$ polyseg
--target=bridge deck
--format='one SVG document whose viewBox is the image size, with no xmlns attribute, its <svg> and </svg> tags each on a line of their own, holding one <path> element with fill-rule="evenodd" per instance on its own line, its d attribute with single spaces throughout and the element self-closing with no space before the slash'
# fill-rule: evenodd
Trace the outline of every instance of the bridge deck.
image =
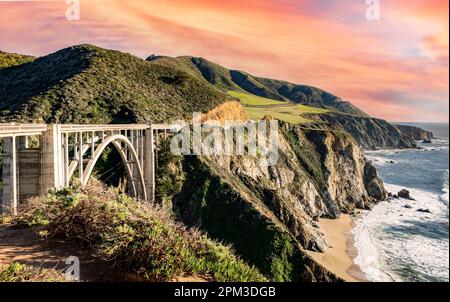
<svg viewBox="0 0 450 302">
<path fill-rule="evenodd" d="M 59 125 L 61 132 L 70 132 L 95 131 L 109 131 L 132 130 L 144 130 L 148 129 L 157 130 L 172 130 L 179 131 L 182 125 L 174 124 L 116 124 L 94 125 L 62 124 L 64 125 Z M 44 124 L 17 124 L 14 123 L 10 124 L 0 124 L 0 138 L 15 136 L 24 136 L 39 135 L 48 130 L 48 125 Z"/>
</svg>

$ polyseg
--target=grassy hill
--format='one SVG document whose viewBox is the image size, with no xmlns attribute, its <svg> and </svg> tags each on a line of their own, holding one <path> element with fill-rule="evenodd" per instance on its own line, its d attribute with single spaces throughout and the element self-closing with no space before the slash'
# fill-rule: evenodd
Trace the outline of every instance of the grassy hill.
<svg viewBox="0 0 450 302">
<path fill-rule="evenodd" d="M 228 91 L 228 94 L 240 100 L 244 106 L 250 118 L 254 120 L 262 119 L 264 116 L 268 115 L 278 120 L 294 124 L 317 123 L 318 119 L 311 119 L 304 116 L 307 114 L 320 114 L 328 112 L 330 110 L 300 104 L 296 104 L 291 102 L 279 101 L 254 95 L 249 93 L 236 91 Z"/>
<path fill-rule="evenodd" d="M 0 51 L 0 69 L 2 69 L 19 65 L 27 63 L 32 62 L 35 58 L 31 56 L 24 55 L 12 53 L 8 53 Z"/>
<path fill-rule="evenodd" d="M 91 45 L 80 45 L 61 50 L 57 52 L 37 59 L 30 63 L 0 70 L 0 121 L 39 121 L 49 123 L 114 123 L 137 122 L 164 122 L 187 117 L 195 111 L 207 111 L 231 98 L 228 95 L 207 82 L 180 68 L 155 62 L 146 61 L 126 53 L 102 49 Z"/>
<path fill-rule="evenodd" d="M 181 66 L 192 73 L 202 77 L 212 84 L 224 91 L 246 92 L 261 97 L 280 101 L 297 103 L 314 107 L 338 111 L 349 114 L 361 116 L 368 116 L 363 111 L 350 103 L 343 100 L 327 92 L 315 87 L 304 85 L 300 85 L 282 81 L 257 77 L 241 71 L 231 70 L 209 61 L 202 58 L 194 57 L 181 57 L 175 58 L 151 56 L 147 60 L 154 61 L 159 61 L 164 64 Z"/>
</svg>

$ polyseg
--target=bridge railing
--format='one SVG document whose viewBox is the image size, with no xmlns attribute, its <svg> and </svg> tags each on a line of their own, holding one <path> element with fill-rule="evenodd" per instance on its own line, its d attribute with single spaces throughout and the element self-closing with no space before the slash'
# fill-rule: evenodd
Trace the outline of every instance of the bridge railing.
<svg viewBox="0 0 450 302">
<path fill-rule="evenodd" d="M 46 131 L 47 131 L 47 125 L 43 124 L 0 124 L 0 138 L 16 136 L 26 136 L 39 135 Z"/>
<path fill-rule="evenodd" d="M 113 130 L 111 131 L 130 130 L 143 130 L 150 129 L 151 126 L 147 124 L 122 124 L 100 125 L 73 125 L 67 124 L 69 125 L 60 125 L 60 130 L 64 132 L 68 132 L 91 131 L 108 131 Z"/>
</svg>

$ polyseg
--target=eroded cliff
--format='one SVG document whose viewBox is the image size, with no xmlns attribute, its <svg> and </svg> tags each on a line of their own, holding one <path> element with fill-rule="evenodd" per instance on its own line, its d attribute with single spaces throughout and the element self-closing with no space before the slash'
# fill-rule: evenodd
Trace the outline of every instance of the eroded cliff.
<svg viewBox="0 0 450 302">
<path fill-rule="evenodd" d="M 271 279 L 279 281 L 338 281 L 337 277 L 315 262 L 306 254 L 305 250 L 324 251 L 328 248 L 327 243 L 317 224 L 318 218 L 323 217 L 337 218 L 341 213 L 351 213 L 357 208 L 369 208 L 375 203 L 385 198 L 386 192 L 373 166 L 369 163 L 353 138 L 343 132 L 327 130 L 306 130 L 287 124 L 282 124 L 280 130 L 279 159 L 276 165 L 271 167 L 260 167 L 258 157 L 238 156 L 185 157 L 179 164 L 181 176 L 179 193 L 173 196 L 173 208 L 183 222 L 190 226 L 198 227 L 206 231 L 212 237 L 233 245 L 237 252 L 247 261 L 255 265 Z"/>
<path fill-rule="evenodd" d="M 406 125 L 397 125 L 395 126 L 401 130 L 410 140 L 430 140 L 435 138 L 432 132 L 423 129 L 419 127 Z"/>
<path fill-rule="evenodd" d="M 365 149 L 392 148 L 414 148 L 416 146 L 410 137 L 399 129 L 398 127 L 384 120 L 370 117 L 366 117 L 330 112 L 331 113 L 315 114 L 308 114 L 304 115 L 316 120 L 323 122 L 317 126 L 323 128 L 339 130 L 343 130 L 352 135 L 360 146 Z"/>
</svg>

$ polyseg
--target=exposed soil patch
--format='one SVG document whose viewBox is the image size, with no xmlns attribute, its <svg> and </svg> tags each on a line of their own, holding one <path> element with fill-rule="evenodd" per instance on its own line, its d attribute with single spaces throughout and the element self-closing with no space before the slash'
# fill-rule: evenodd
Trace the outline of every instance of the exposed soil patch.
<svg viewBox="0 0 450 302">
<path fill-rule="evenodd" d="M 67 268 L 65 261 L 70 256 L 75 256 L 79 258 L 80 262 L 80 275 L 81 281 L 100 282 L 104 281 L 123 282 L 146 281 L 140 275 L 121 272 L 112 267 L 111 263 L 95 257 L 90 249 L 78 242 L 53 239 L 51 241 L 40 238 L 35 229 L 14 229 L 8 226 L 0 226 L 0 263 L 8 264 L 14 261 L 38 267 L 62 270 Z"/>
</svg>

